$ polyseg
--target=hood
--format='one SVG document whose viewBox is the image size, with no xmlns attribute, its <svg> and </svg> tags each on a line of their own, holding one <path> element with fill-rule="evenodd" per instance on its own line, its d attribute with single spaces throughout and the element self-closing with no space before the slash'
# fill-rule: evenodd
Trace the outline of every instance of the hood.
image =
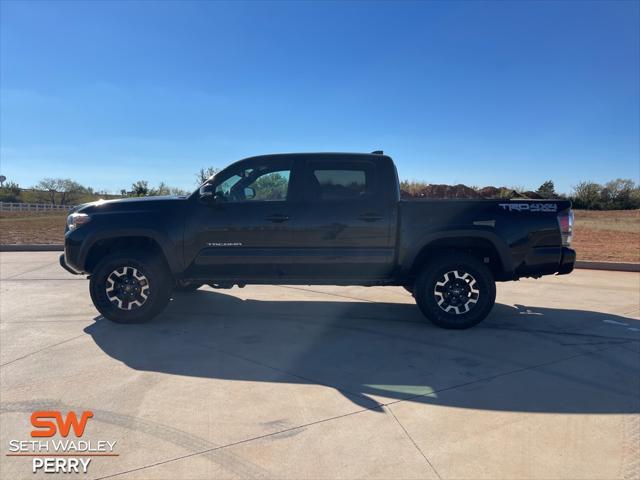
<svg viewBox="0 0 640 480">
<path fill-rule="evenodd" d="M 71 210 L 70 213 L 76 212 L 87 213 L 103 213 L 117 211 L 148 210 L 154 210 L 177 204 L 182 204 L 187 201 L 187 196 L 148 196 L 146 197 L 132 197 L 110 200 L 100 200 L 80 205 Z"/>
</svg>

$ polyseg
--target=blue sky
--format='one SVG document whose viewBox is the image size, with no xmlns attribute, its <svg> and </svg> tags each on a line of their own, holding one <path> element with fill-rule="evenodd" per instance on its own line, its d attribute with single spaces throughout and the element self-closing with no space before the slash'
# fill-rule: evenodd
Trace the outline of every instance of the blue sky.
<svg viewBox="0 0 640 480">
<path fill-rule="evenodd" d="M 618 177 L 640 179 L 640 2 L 478 2 L 204 2 L 17 2 L 2 0 L 0 8 L 0 173 L 26 187 L 46 176 L 71 177 L 94 188 L 118 191 L 141 179 L 194 189 L 195 172 L 204 165 L 221 167 L 237 159 L 263 153 L 301 151 L 368 151 L 383 149 L 395 158 L 401 177 L 439 183 L 535 187 L 551 177 L 560 191 L 568 192 L 579 180 L 590 179 L 601 182 Z"/>
</svg>

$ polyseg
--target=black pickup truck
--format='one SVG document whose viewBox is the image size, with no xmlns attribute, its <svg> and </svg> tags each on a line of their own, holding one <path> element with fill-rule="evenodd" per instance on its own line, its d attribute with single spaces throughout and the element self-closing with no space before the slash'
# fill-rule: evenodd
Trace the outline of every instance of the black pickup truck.
<svg viewBox="0 0 640 480">
<path fill-rule="evenodd" d="M 397 171 L 391 158 L 377 151 L 372 154 L 332 153 L 261 155 L 238 161 L 211 178 L 189 197 L 151 197 L 95 202 L 79 206 L 68 217 L 61 266 L 74 274 L 90 274 L 90 295 L 101 315 L 115 322 L 132 323 L 150 320 L 165 308 L 175 290 L 192 291 L 205 284 L 218 288 L 262 284 L 388 285 L 405 287 L 414 297 L 424 316 L 440 327 L 461 329 L 473 326 L 488 316 L 496 298 L 495 282 L 573 271 L 575 252 L 570 248 L 573 220 L 570 202 L 562 200 L 401 200 Z"/>
</svg>

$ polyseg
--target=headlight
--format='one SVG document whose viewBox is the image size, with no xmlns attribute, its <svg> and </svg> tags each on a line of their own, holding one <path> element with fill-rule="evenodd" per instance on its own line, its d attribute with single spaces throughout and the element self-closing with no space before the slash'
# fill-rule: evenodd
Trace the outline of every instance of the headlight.
<svg viewBox="0 0 640 480">
<path fill-rule="evenodd" d="M 88 223 L 91 218 L 89 215 L 81 213 L 71 213 L 67 218 L 67 226 L 70 231 L 74 230 L 84 224 Z"/>
</svg>

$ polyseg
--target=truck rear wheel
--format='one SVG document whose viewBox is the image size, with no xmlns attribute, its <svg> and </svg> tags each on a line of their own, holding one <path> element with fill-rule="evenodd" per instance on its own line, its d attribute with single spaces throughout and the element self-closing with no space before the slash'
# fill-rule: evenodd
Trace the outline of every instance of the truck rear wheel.
<svg viewBox="0 0 640 480">
<path fill-rule="evenodd" d="M 491 310 L 495 302 L 496 290 L 493 275 L 487 266 L 471 255 L 462 253 L 458 254 L 448 254 L 434 260 L 426 265 L 418 277 L 415 285 L 414 294 L 417 304 L 424 315 L 437 326 L 449 329 L 463 329 L 471 327 L 483 321 Z"/>
<path fill-rule="evenodd" d="M 142 323 L 150 320 L 164 310 L 170 299 L 172 283 L 172 279 L 170 273 L 162 261 L 155 256 L 142 251 L 115 252 L 101 260 L 92 273 L 90 280 L 90 294 L 95 307 L 105 318 L 118 323 Z"/>
</svg>

